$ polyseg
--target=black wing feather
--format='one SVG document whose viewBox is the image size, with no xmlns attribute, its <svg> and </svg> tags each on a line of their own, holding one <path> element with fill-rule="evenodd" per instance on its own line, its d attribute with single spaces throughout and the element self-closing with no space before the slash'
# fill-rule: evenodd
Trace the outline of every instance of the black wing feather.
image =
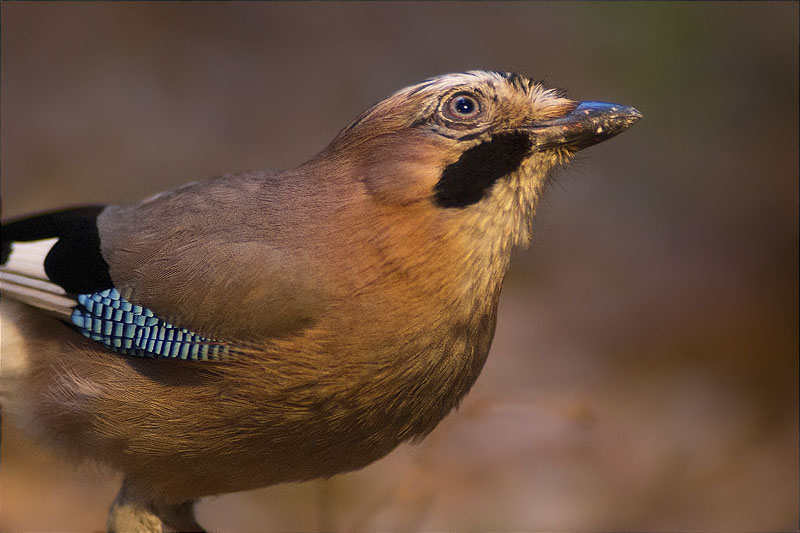
<svg viewBox="0 0 800 533">
<path fill-rule="evenodd" d="M 0 262 L 5 265 L 11 251 L 11 243 L 33 241 L 57 237 L 59 239 L 46 256 L 44 263 L 45 272 L 50 280 L 72 294 L 91 293 L 115 287 L 109 273 L 109 267 L 101 253 L 100 240 L 97 224 L 97 217 L 105 206 L 87 206 L 40 214 L 36 216 L 13 220 L 2 225 L 2 243 L 0 247 Z"/>
</svg>

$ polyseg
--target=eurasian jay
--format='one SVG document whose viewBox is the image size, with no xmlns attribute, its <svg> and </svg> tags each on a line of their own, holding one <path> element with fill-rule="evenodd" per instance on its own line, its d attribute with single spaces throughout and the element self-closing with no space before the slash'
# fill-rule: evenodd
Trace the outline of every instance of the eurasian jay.
<svg viewBox="0 0 800 533">
<path fill-rule="evenodd" d="M 424 438 L 466 395 L 484 364 L 494 334 L 498 299 L 512 248 L 529 243 L 533 216 L 541 191 L 553 170 L 571 159 L 576 151 L 617 135 L 643 116 L 634 108 L 599 102 L 577 102 L 516 73 L 474 71 L 432 78 L 394 93 L 353 120 L 322 152 L 297 168 L 280 173 L 250 172 L 192 183 L 134 204 L 77 208 L 9 221 L 2 226 L 2 410 L 44 443 L 73 456 L 101 461 L 124 473 L 124 483 L 107 519 L 110 530 L 200 529 L 193 516 L 193 502 L 201 497 L 286 482 L 322 478 L 364 467 L 407 440 Z"/>
</svg>

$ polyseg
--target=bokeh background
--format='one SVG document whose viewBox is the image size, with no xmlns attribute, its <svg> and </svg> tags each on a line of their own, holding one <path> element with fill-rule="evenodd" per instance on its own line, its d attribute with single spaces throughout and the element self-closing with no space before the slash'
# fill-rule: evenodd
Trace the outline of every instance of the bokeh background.
<svg viewBox="0 0 800 533">
<path fill-rule="evenodd" d="M 421 445 L 404 447 L 365 470 L 320 482 L 279 486 L 209 499 L 199 504 L 199 522 L 218 531 L 335 530 L 796 530 L 798 519 L 798 3 L 212 3 L 2 3 L 1 141 L 3 217 L 79 203 L 130 202 L 189 181 L 238 170 L 292 167 L 313 155 L 359 112 L 394 90 L 432 75 L 475 68 L 518 71 L 567 89 L 575 99 L 606 100 L 636 106 L 646 115 L 631 131 L 585 152 L 558 177 L 539 210 L 533 248 L 515 255 L 500 305 L 497 335 L 485 370 L 466 402 Z M 100 468 L 73 469 L 3 420 L 1 527 L 3 531 L 100 530 L 120 479 Z"/>
</svg>

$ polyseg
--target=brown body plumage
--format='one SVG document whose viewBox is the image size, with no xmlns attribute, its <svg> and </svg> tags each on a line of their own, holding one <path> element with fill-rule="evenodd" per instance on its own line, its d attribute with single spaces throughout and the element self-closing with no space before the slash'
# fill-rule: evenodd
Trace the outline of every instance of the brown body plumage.
<svg viewBox="0 0 800 533">
<path fill-rule="evenodd" d="M 135 519 L 145 523 L 151 511 L 169 523 L 192 526 L 190 501 L 203 496 L 328 476 L 362 467 L 388 453 L 402 441 L 426 435 L 464 397 L 482 369 L 494 332 L 498 298 L 513 246 L 527 242 L 537 198 L 551 170 L 566 160 L 594 131 L 595 143 L 626 128 L 640 116 L 629 107 L 603 116 L 606 133 L 570 117 L 578 104 L 517 75 L 477 72 L 438 77 L 394 94 L 362 115 L 315 158 L 295 169 L 280 174 L 240 174 L 188 185 L 131 206 L 109 206 L 96 218 L 101 251 L 114 285 L 125 298 L 151 309 L 156 316 L 225 343 L 231 350 L 220 363 L 141 358 L 116 354 L 31 307 L 4 300 L 3 328 L 14 345 L 3 349 L 3 358 L 19 358 L 2 377 L 5 410 L 47 443 L 81 457 L 99 460 L 124 472 L 126 484 L 111 515 L 110 527 L 119 527 L 128 508 L 142 509 Z M 476 103 L 480 112 L 467 119 L 458 114 Z M 479 182 L 465 187 L 458 179 Z"/>
</svg>

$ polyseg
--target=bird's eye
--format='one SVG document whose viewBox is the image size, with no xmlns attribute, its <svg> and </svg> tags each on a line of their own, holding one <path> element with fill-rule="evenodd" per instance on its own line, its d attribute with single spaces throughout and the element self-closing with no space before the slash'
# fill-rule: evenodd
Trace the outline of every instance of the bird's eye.
<svg viewBox="0 0 800 533">
<path fill-rule="evenodd" d="M 444 113 L 449 119 L 456 120 L 467 120 L 476 117 L 481 111 L 478 101 L 473 97 L 467 94 L 456 94 L 448 100 L 443 109 Z"/>
</svg>

